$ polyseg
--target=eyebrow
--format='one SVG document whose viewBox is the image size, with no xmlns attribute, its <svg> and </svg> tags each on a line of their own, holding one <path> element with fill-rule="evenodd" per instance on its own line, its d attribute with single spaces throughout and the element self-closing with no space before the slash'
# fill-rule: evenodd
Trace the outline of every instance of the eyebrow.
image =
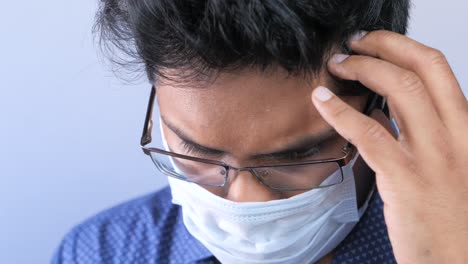
<svg viewBox="0 0 468 264">
<path fill-rule="evenodd" d="M 313 135 L 309 135 L 299 139 L 290 144 L 281 148 L 282 149 L 275 150 L 269 153 L 256 153 L 250 156 L 249 159 L 280 159 L 288 156 L 294 153 L 298 152 L 302 152 L 310 149 L 326 141 L 331 138 L 338 136 L 338 133 L 333 128 L 329 128 L 329 129 Z M 160 116 L 162 120 L 168 128 L 180 138 L 186 144 L 201 150 L 206 153 L 218 156 L 229 154 L 230 153 L 222 149 L 213 148 L 201 145 L 191 138 L 179 128 L 178 128 L 167 119 L 163 116 Z"/>
</svg>

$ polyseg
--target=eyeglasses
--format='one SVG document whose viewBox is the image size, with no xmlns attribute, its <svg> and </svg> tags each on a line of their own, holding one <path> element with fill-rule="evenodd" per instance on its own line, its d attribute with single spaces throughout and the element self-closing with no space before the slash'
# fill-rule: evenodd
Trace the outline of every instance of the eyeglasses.
<svg viewBox="0 0 468 264">
<path fill-rule="evenodd" d="M 153 125 L 152 116 L 156 94 L 156 88 L 153 86 L 151 90 L 141 142 L 141 148 L 146 155 L 150 156 L 157 169 L 162 173 L 167 176 L 194 183 L 211 187 L 224 187 L 228 182 L 231 174 L 243 171 L 248 171 L 262 183 L 272 189 L 280 191 L 301 191 L 329 187 L 343 182 L 343 168 L 353 159 L 356 149 L 351 143 L 347 142 L 339 152 L 339 157 L 317 160 L 310 160 L 298 162 L 293 162 L 273 164 L 264 164 L 255 166 L 241 167 L 235 167 L 220 161 L 200 158 L 177 153 L 166 150 L 168 146 L 158 147 L 147 147 L 152 141 L 152 133 Z M 371 110 L 375 107 L 380 96 L 374 94 L 366 107 L 365 113 L 369 114 Z M 381 103 L 383 108 L 384 102 Z"/>
</svg>

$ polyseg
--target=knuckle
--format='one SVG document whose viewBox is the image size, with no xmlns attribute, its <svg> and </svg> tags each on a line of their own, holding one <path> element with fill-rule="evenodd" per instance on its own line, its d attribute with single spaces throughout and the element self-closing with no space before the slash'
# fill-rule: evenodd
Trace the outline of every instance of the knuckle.
<svg viewBox="0 0 468 264">
<path fill-rule="evenodd" d="M 378 31 L 374 31 L 373 33 L 378 41 L 383 41 L 383 42 L 387 41 L 395 36 L 396 33 L 390 31 L 384 30 L 376 30 Z"/>
<path fill-rule="evenodd" d="M 344 115 L 345 115 L 348 109 L 346 106 L 342 105 L 335 107 L 332 111 L 331 113 L 334 117 L 339 119 L 340 118 Z"/>
<path fill-rule="evenodd" d="M 446 131 L 444 130 L 440 130 L 436 132 L 437 139 L 435 144 L 434 144 L 437 149 L 437 150 L 443 158 L 444 161 L 448 164 L 454 167 L 457 159 L 457 155 L 455 155 L 455 149 L 454 145 L 447 135 Z"/>
<path fill-rule="evenodd" d="M 448 166 L 448 167 L 455 168 L 457 164 L 457 158 L 453 150 L 449 149 L 447 149 L 447 150 L 443 152 L 444 159 L 446 162 Z"/>
<path fill-rule="evenodd" d="M 403 74 L 402 73 L 400 82 L 401 84 L 401 88 L 402 88 L 404 92 L 409 92 L 418 94 L 419 93 L 424 90 L 423 89 L 423 84 L 421 80 L 415 73 L 411 72 L 407 72 Z"/>
<path fill-rule="evenodd" d="M 365 126 L 363 136 L 363 138 L 371 139 L 374 141 L 379 141 L 377 142 L 383 141 L 387 139 L 388 135 L 387 131 L 377 122 L 373 121 L 371 121 Z"/>
<path fill-rule="evenodd" d="M 448 62 L 444 54 L 439 50 L 432 48 L 428 48 L 428 49 L 425 63 L 427 67 L 427 64 L 437 66 L 444 65 L 442 66 L 448 65 Z"/>
</svg>

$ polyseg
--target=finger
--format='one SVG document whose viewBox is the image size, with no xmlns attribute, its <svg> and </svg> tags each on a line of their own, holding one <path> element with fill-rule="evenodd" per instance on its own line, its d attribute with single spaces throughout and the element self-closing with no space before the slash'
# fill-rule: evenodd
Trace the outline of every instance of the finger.
<svg viewBox="0 0 468 264">
<path fill-rule="evenodd" d="M 403 134 L 414 142 L 418 142 L 423 145 L 433 141 L 435 136 L 431 131 L 439 130 L 442 125 L 439 117 L 428 94 L 419 78 L 413 73 L 388 62 L 376 58 L 365 56 L 350 56 L 340 63 L 343 57 L 336 56 L 329 62 L 328 67 L 330 72 L 340 78 L 350 80 L 358 81 L 370 89 L 387 98 L 387 102 L 393 113 L 398 121 L 398 125 Z"/>
<path fill-rule="evenodd" d="M 313 91 L 312 100 L 315 106 L 323 118 L 343 137 L 356 146 L 362 156 L 369 166 L 373 170 L 378 174 L 386 174 L 390 172 L 398 171 L 398 168 L 404 169 L 404 156 L 397 142 L 389 132 L 381 125 L 376 121 L 364 115 L 345 103 L 326 88 L 319 87 Z M 401 177 L 397 172 L 395 178 Z"/>
<path fill-rule="evenodd" d="M 375 31 L 365 35 L 362 39 L 356 38 L 350 42 L 350 48 L 354 51 L 360 54 L 376 57 L 384 60 L 416 73 L 421 79 L 428 91 L 435 105 L 436 110 L 444 121 L 450 124 L 459 123 L 461 114 L 463 114 L 466 122 L 468 118 L 468 105 L 460 86 L 455 77 L 451 68 L 444 55 L 439 51 L 424 45 L 403 35 L 388 31 Z"/>
<path fill-rule="evenodd" d="M 370 116 L 385 128 L 392 136 L 392 137 L 396 139 L 398 135 L 397 134 L 391 123 L 391 122 L 387 117 L 382 111 L 378 109 L 374 109 L 370 115 Z"/>
</svg>

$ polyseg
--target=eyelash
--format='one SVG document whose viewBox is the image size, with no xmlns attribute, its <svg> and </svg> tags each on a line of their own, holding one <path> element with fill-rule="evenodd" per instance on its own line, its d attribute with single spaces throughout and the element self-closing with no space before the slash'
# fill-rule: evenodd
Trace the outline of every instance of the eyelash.
<svg viewBox="0 0 468 264">
<path fill-rule="evenodd" d="M 311 157 L 320 153 L 320 146 L 316 146 L 300 152 L 295 152 L 289 153 L 284 155 L 281 159 L 290 160 L 292 161 L 297 160 L 303 159 Z M 181 142 L 183 148 L 188 155 L 210 155 L 212 156 L 217 154 L 205 150 L 204 149 L 192 144 L 190 144 L 186 142 Z"/>
<path fill-rule="evenodd" d="M 288 160 L 296 160 L 305 159 L 311 157 L 320 153 L 320 148 L 318 147 L 313 147 L 311 148 L 301 152 L 296 152 L 285 154 L 285 156 L 284 158 Z"/>
<path fill-rule="evenodd" d="M 215 154 L 211 152 L 201 148 L 195 145 L 182 141 L 181 144 L 183 147 L 183 148 L 187 154 L 195 155 L 199 154 L 200 155 L 215 155 Z"/>
</svg>

